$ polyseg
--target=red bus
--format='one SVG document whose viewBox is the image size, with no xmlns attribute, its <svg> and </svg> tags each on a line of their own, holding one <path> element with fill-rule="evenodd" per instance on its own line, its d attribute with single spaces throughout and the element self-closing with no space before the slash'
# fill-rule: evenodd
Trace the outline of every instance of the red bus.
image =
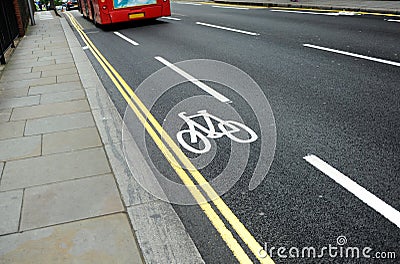
<svg viewBox="0 0 400 264">
<path fill-rule="evenodd" d="M 91 20 L 96 24 L 100 24 L 100 25 L 124 22 L 135 20 L 148 19 L 153 19 L 165 16 L 171 16 L 170 5 L 170 0 L 78 0 L 79 2 L 80 10 L 83 16 Z"/>
</svg>

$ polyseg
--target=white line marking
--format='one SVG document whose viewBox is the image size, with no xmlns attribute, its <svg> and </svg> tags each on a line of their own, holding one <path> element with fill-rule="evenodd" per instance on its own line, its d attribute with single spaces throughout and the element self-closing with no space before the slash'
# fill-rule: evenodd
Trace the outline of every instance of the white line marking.
<svg viewBox="0 0 400 264">
<path fill-rule="evenodd" d="M 341 11 L 337 13 L 340 15 L 348 16 L 352 16 L 356 15 L 356 14 L 355 12 L 345 11 Z M 357 15 L 361 15 L 359 14 L 357 14 Z"/>
<path fill-rule="evenodd" d="M 337 16 L 340 14 L 338 13 L 325 13 L 313 12 L 299 11 L 283 10 L 269 10 L 272 12 L 277 12 L 294 13 L 304 14 L 319 15 L 333 16 Z"/>
<path fill-rule="evenodd" d="M 118 32 L 114 32 L 114 34 L 125 40 L 135 46 L 137 46 L 140 44 L 134 41 L 122 34 Z"/>
<path fill-rule="evenodd" d="M 84 50 L 88 50 L 90 48 L 87 46 L 83 46 L 82 49 Z"/>
<path fill-rule="evenodd" d="M 201 6 L 202 4 L 197 3 L 193 3 L 181 2 L 176 2 L 176 4 L 190 5 L 197 6 Z"/>
<path fill-rule="evenodd" d="M 305 160 L 328 176 L 343 187 L 353 194 L 358 198 L 378 212 L 393 223 L 400 228 L 400 212 L 395 209 L 355 182 L 337 170 L 321 159 L 314 155 L 308 155 L 304 157 Z"/>
<path fill-rule="evenodd" d="M 396 62 L 382 59 L 376 58 L 358 54 L 353 53 L 339 50 L 327 48 L 310 44 L 303 44 L 303 46 L 316 49 L 327 51 L 340 54 L 354 57 L 368 60 L 378 62 L 387 64 L 400 67 L 400 62 Z"/>
<path fill-rule="evenodd" d="M 162 19 L 166 19 L 171 20 L 180 21 L 181 19 L 173 17 L 161 17 Z"/>
<path fill-rule="evenodd" d="M 211 6 L 214 8 L 230 9 L 243 10 L 249 10 L 249 8 L 234 7 L 226 6 Z"/>
<path fill-rule="evenodd" d="M 400 24 L 400 20 L 388 19 L 386 20 L 389 22 L 399 22 Z"/>
<path fill-rule="evenodd" d="M 261 34 L 245 31 L 236 29 L 220 26 L 204 23 L 200 22 L 196 22 L 197 25 L 201 25 L 214 28 L 221 29 L 234 32 L 250 35 L 255 36 L 257 36 Z"/>
<path fill-rule="evenodd" d="M 188 80 L 197 86 L 201 89 L 214 97 L 218 100 L 224 103 L 231 103 L 231 100 L 227 98 L 210 87 L 192 76 L 181 69 L 177 67 L 163 58 L 159 56 L 155 57 L 156 61 L 157 60 L 174 71 Z"/>
</svg>

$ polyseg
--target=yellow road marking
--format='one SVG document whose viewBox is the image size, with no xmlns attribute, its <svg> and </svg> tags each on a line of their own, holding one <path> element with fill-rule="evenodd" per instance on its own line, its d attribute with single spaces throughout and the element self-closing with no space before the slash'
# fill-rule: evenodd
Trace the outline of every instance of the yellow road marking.
<svg viewBox="0 0 400 264">
<path fill-rule="evenodd" d="M 274 9 L 291 10 L 297 10 L 308 11 L 312 11 L 329 12 L 333 12 L 338 13 L 336 12 L 341 12 L 344 10 L 340 10 L 328 9 L 330 10 L 325 9 L 309 8 L 302 8 L 286 7 L 270 7 L 270 9 Z"/>
<path fill-rule="evenodd" d="M 133 103 L 125 92 L 127 92 L 139 107 L 160 135 L 162 135 L 168 145 L 190 172 L 194 178 L 212 200 L 215 205 L 232 227 L 261 263 L 274 263 L 261 246 L 225 203 L 218 195 L 212 187 L 194 166 L 181 150 L 163 129 L 154 117 L 140 100 L 129 86 L 119 74 L 108 62 L 97 49 L 83 31 L 78 29 L 83 27 L 77 27 L 79 24 L 71 14 L 67 14 L 71 21 L 76 28 L 83 39 L 116 86 L 144 126 L 157 145 L 178 175 L 189 190 L 207 216 L 240 263 L 248 263 L 251 261 L 228 229 L 227 229 L 222 221 L 196 187 L 182 167 L 176 165 L 178 163 L 166 147 L 163 142 Z M 118 79 L 119 83 L 115 80 Z M 122 85 L 125 90 L 120 86 Z"/>
<path fill-rule="evenodd" d="M 253 9 L 266 9 L 268 8 L 273 9 L 292 10 L 305 11 L 326 12 L 336 12 L 334 13 L 346 11 L 347 12 L 352 12 L 355 14 L 366 15 L 383 16 L 396 17 L 400 17 L 400 15 L 396 14 L 385 13 L 369 12 L 353 11 L 342 9 L 320 9 L 316 8 L 298 7 L 276 7 L 278 6 L 270 7 L 263 6 L 247 5 L 238 3 L 236 4 L 213 3 L 211 3 L 213 2 L 198 2 L 205 5 L 225 6 L 232 7 L 243 7 Z"/>
<path fill-rule="evenodd" d="M 269 7 L 260 6 L 250 5 L 234 4 L 225 4 L 221 3 L 205 2 L 198 2 L 205 5 L 221 6 L 234 7 L 242 7 L 252 9 L 265 9 Z"/>
<path fill-rule="evenodd" d="M 351 12 L 355 14 L 366 15 L 385 16 L 396 17 L 400 17 L 400 15 L 394 14 L 375 13 L 369 12 L 363 12 L 353 11 L 334 9 L 336 10 L 331 9 L 327 10 L 328 9 L 309 8 L 304 8 L 286 7 L 269 7 L 272 9 L 290 10 L 305 11 L 324 12 L 332 12 L 336 13 L 341 12 Z"/>
<path fill-rule="evenodd" d="M 394 14 L 390 14 L 378 13 L 362 12 L 357 12 L 357 14 L 368 15 L 383 16 L 396 17 L 400 17 L 400 15 Z"/>
</svg>

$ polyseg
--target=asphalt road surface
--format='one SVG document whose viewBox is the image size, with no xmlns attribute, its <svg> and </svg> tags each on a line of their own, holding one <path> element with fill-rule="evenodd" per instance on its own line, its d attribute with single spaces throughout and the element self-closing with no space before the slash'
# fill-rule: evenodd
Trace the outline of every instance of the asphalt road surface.
<svg viewBox="0 0 400 264">
<path fill-rule="evenodd" d="M 237 183 L 221 197 L 227 205 L 276 263 L 400 263 L 400 227 L 399 223 L 400 193 L 400 24 L 385 17 L 347 14 L 308 14 L 303 11 L 289 12 L 276 9 L 239 9 L 215 7 L 204 4 L 192 5 L 175 2 L 172 6 L 172 19 L 161 18 L 155 21 L 137 23 L 109 28 L 97 28 L 75 11 L 71 12 L 77 19 L 90 39 L 130 86 L 135 89 L 149 76 L 165 66 L 157 56 L 171 63 L 197 59 L 215 60 L 235 66 L 245 72 L 256 82 L 267 99 L 272 110 L 276 129 L 276 148 L 271 167 L 260 185 L 255 190 L 249 190 L 248 185 L 257 162 L 269 162 L 257 159 L 262 151 L 261 133 L 264 128 L 258 121 L 265 118 L 272 122 L 271 116 L 258 105 L 251 105 L 251 98 L 258 95 L 249 88 L 249 94 L 242 94 L 210 79 L 203 83 L 232 101 L 227 104 L 212 97 L 208 92 L 189 82 L 177 85 L 158 97 L 150 111 L 160 123 L 170 115 L 185 112 L 189 116 L 203 109 L 224 120 L 233 119 L 232 107 L 240 116 L 242 122 L 259 136 L 253 143 L 239 143 L 226 136 L 214 140 L 211 147 L 214 157 L 200 172 L 210 181 L 227 167 L 230 156 L 250 152 L 247 164 Z M 173 205 L 206 263 L 234 263 L 239 262 L 198 205 Z M 127 104 L 92 55 L 87 52 L 120 114 L 124 116 Z M 148 137 L 146 148 L 156 168 L 172 180 L 180 182 L 172 168 Z M 321 249 L 328 246 L 360 248 L 360 259 L 337 255 L 333 257 Z M 315 247 L 318 254 L 324 253 L 322 258 L 289 258 L 289 248 L 301 249 L 305 247 Z M 203 73 L 196 72 L 196 67 L 186 69 L 195 79 Z M 187 156 L 194 159 L 200 155 L 181 147 Z M 188 130 L 188 126 L 176 121 L 176 131 Z M 395 252 L 397 258 L 382 260 L 386 252 Z M 369 258 L 362 258 L 362 249 L 370 247 Z M 245 246 L 235 233 L 235 238 L 245 250 Z M 257 262 L 256 258 L 246 249 L 251 260 Z M 199 100 L 185 100 L 197 95 Z M 241 168 L 227 170 L 233 174 Z M 171 69 L 170 74 L 180 75 Z M 287 250 L 278 252 L 280 246 Z M 257 115 L 254 110 L 266 115 Z M 273 149 L 272 143 L 266 148 Z"/>
</svg>

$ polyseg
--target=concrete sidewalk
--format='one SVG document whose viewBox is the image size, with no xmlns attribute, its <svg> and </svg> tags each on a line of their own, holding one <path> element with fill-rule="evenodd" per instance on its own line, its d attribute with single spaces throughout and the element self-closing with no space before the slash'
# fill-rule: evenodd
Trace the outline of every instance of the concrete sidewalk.
<svg viewBox="0 0 400 264">
<path fill-rule="evenodd" d="M 62 20 L 52 15 L 44 18 L 36 14 L 37 25 L 30 27 L 27 36 L 23 38 L 5 68 L 0 79 L 0 263 L 143 263 L 141 256 L 125 205 L 121 198 L 114 174 L 104 147 L 105 143 L 99 132 L 102 128 L 97 124 L 104 118 L 95 110 L 97 102 L 88 100 L 88 94 L 102 93 L 97 88 L 97 83 L 88 76 L 96 76 L 87 58 L 72 57 L 71 50 L 62 26 Z M 80 73 L 87 69 L 86 85 L 82 81 L 76 67 L 80 67 Z"/>
<path fill-rule="evenodd" d="M 360 0 L 298 0 L 298 2 L 292 2 L 289 0 L 214 0 L 214 2 L 219 3 L 244 4 L 242 5 L 255 5 L 273 7 L 275 6 L 280 7 L 309 8 L 342 10 L 360 12 L 380 13 L 387 14 L 400 14 L 400 1 Z"/>
</svg>

